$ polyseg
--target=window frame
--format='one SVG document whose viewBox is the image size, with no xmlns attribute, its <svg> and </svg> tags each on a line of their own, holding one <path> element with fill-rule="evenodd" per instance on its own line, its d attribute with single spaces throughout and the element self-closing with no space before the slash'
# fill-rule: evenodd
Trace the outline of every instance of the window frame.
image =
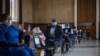
<svg viewBox="0 0 100 56">
<path fill-rule="evenodd" d="M 10 16 L 12 17 L 12 21 L 15 22 L 19 22 L 19 0 L 10 0 Z"/>
</svg>

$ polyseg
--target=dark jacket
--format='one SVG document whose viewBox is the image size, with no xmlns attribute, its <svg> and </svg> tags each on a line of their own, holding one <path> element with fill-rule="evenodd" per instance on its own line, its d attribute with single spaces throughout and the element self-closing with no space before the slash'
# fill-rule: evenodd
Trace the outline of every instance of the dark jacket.
<svg viewBox="0 0 100 56">
<path fill-rule="evenodd" d="M 61 27 L 62 26 L 57 25 L 55 29 L 55 39 L 61 39 L 63 35 L 63 31 Z M 50 39 L 50 31 L 52 27 L 53 26 L 48 26 L 45 32 L 46 39 Z"/>
<path fill-rule="evenodd" d="M 68 30 L 68 34 L 69 32 L 70 34 L 71 30 L 70 28 L 65 28 L 64 27 L 63 32 L 65 35 L 65 31 Z"/>
<path fill-rule="evenodd" d="M 78 35 L 80 37 L 82 37 L 83 33 L 82 31 L 80 32 L 79 30 Z"/>
</svg>

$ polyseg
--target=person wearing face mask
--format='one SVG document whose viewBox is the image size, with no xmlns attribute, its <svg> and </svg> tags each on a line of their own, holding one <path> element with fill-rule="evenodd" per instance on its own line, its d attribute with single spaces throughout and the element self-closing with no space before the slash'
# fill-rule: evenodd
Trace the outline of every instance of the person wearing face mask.
<svg viewBox="0 0 100 56">
<path fill-rule="evenodd" d="M 35 56 L 33 51 L 28 48 L 27 48 L 23 46 L 24 44 L 23 32 L 18 28 L 14 27 L 12 24 L 12 20 L 10 16 L 8 15 L 10 14 L 2 14 L 2 16 L 0 18 L 2 22 L 2 24 L 0 24 L 0 56 Z"/>
<path fill-rule="evenodd" d="M 74 46 L 76 38 L 77 38 L 77 31 L 75 25 L 71 30 L 71 34 L 72 46 Z"/>
<path fill-rule="evenodd" d="M 80 43 L 82 39 L 83 35 L 82 37 L 83 33 L 83 31 L 80 29 L 78 32 L 78 43 Z"/>
<path fill-rule="evenodd" d="M 64 47 L 65 43 L 67 43 L 66 46 L 66 51 L 70 50 L 69 49 L 69 43 L 70 45 L 69 37 L 70 31 L 69 24 L 67 23 L 65 23 L 65 28 L 63 28 L 63 39 L 62 48 L 62 52 L 66 52 L 64 51 Z"/>
<path fill-rule="evenodd" d="M 46 39 L 45 43 L 46 41 L 46 46 L 52 46 L 56 48 L 56 47 L 60 47 L 61 45 L 61 41 L 63 40 L 61 40 L 63 35 L 63 31 L 61 27 L 61 26 L 58 25 L 56 20 L 54 19 L 52 19 L 51 25 L 47 27 L 46 31 L 45 32 Z M 54 51 L 55 53 L 55 50 Z M 50 54 L 49 53 L 49 55 L 50 55 Z"/>
</svg>

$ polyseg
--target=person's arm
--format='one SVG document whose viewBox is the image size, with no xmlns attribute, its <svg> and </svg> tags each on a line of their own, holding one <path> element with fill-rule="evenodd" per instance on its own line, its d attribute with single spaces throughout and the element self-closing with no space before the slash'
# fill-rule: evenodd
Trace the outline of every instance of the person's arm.
<svg viewBox="0 0 100 56">
<path fill-rule="evenodd" d="M 49 29 L 48 31 L 49 27 L 47 27 L 45 33 L 44 34 L 46 37 L 46 39 L 49 39 L 49 35 L 51 34 L 48 33 Z"/>
<path fill-rule="evenodd" d="M 25 43 L 24 32 L 22 31 L 20 31 L 19 36 L 19 41 L 18 45 L 24 45 Z"/>
<path fill-rule="evenodd" d="M 5 37 L 5 32 L 4 31 L 0 29 L 0 47 L 7 47 L 14 46 L 18 46 L 19 45 L 15 44 L 8 43 Z"/>
<path fill-rule="evenodd" d="M 20 45 L 19 44 L 15 44 L 9 43 L 5 41 L 0 41 L 0 47 L 19 47 Z"/>
<path fill-rule="evenodd" d="M 63 33 L 63 31 L 61 27 L 59 25 L 58 28 L 58 32 L 57 37 L 60 39 L 62 39 Z"/>
</svg>

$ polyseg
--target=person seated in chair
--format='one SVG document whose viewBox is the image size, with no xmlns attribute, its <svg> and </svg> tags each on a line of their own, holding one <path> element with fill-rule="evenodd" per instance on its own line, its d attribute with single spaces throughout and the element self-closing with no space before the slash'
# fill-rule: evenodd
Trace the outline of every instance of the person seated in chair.
<svg viewBox="0 0 100 56">
<path fill-rule="evenodd" d="M 83 35 L 82 37 L 83 33 L 83 31 L 80 29 L 78 32 L 78 43 L 80 43 L 82 39 Z"/>
<path fill-rule="evenodd" d="M 18 28 L 14 27 L 12 24 L 12 20 L 9 14 L 2 14 L 1 18 L 0 18 L 2 22 L 2 24 L 0 24 L 0 56 L 35 56 L 34 50 L 33 52 L 32 50 L 28 48 L 23 46 L 24 44 L 23 31 L 22 31 Z M 20 42 L 20 40 L 21 40 L 21 41 Z"/>
<path fill-rule="evenodd" d="M 75 25 L 71 30 L 71 35 L 72 43 L 72 47 L 75 43 L 75 41 L 77 37 L 77 31 Z"/>
<path fill-rule="evenodd" d="M 62 46 L 61 45 L 62 39 L 63 31 L 61 27 L 61 26 L 58 25 L 56 20 L 54 19 L 52 19 L 51 25 L 47 27 L 45 34 L 46 38 L 46 39 L 45 43 L 46 41 L 46 46 L 51 46 L 55 48 Z M 55 53 L 55 50 L 54 51 Z"/>
<path fill-rule="evenodd" d="M 64 46 L 64 43 L 66 43 L 66 51 L 70 50 L 69 49 L 69 36 L 70 32 L 69 25 L 68 23 L 65 23 L 65 28 L 63 28 L 63 34 L 64 32 L 63 36 L 63 40 L 62 47 L 62 52 L 64 52 L 64 48 L 63 50 Z"/>
<path fill-rule="evenodd" d="M 65 23 L 65 28 L 63 28 L 63 33 L 64 33 L 63 37 L 65 41 L 65 42 L 69 42 L 69 36 L 70 32 L 69 25 L 68 23 Z"/>
</svg>

